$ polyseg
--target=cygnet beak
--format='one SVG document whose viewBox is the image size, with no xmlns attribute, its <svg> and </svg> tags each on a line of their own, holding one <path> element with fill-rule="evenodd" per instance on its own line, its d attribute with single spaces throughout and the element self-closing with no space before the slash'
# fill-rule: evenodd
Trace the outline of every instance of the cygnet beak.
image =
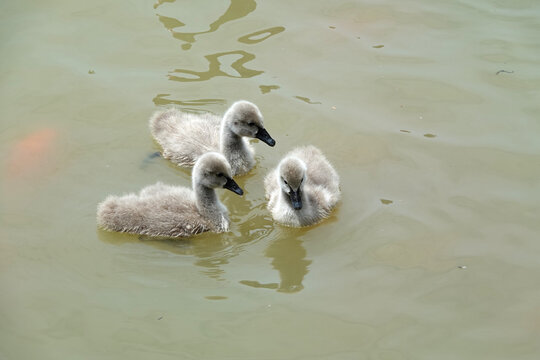
<svg viewBox="0 0 540 360">
<path fill-rule="evenodd" d="M 227 189 L 239 195 L 243 195 L 243 191 L 238 185 L 232 178 L 227 178 L 227 182 L 223 185 L 223 188 Z"/>
<path fill-rule="evenodd" d="M 265 128 L 259 127 L 258 131 L 255 136 L 256 138 L 261 140 L 267 144 L 272 147 L 274 146 L 276 142 L 275 141 L 270 135 Z"/>
<path fill-rule="evenodd" d="M 300 189 L 299 189 L 296 191 L 291 190 L 291 191 L 289 194 L 289 195 L 292 205 L 295 210 L 299 210 L 302 209 L 302 204 L 300 192 Z"/>
</svg>

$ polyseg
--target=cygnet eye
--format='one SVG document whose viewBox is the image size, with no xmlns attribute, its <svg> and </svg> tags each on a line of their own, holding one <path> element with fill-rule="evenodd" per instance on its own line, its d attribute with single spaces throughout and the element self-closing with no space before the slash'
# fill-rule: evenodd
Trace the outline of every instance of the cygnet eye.
<svg viewBox="0 0 540 360">
<path fill-rule="evenodd" d="M 222 173 L 218 173 L 217 176 L 220 177 L 224 176 L 224 174 Z"/>
<path fill-rule="evenodd" d="M 249 126 L 253 126 L 256 124 L 253 122 L 248 123 Z"/>
<path fill-rule="evenodd" d="M 287 181 L 283 180 L 286 185 L 288 185 Z"/>
</svg>

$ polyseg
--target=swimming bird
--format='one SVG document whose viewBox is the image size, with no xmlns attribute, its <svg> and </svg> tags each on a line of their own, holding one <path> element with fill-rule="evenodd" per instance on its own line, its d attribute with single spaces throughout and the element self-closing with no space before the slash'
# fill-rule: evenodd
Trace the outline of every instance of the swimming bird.
<svg viewBox="0 0 540 360">
<path fill-rule="evenodd" d="M 276 221 L 285 225 L 295 227 L 300 227 L 314 224 L 327 217 L 340 198 L 339 177 L 335 170 L 319 149 L 313 146 L 298 147 L 285 155 L 277 167 L 269 172 L 264 181 L 266 196 L 269 200 L 267 206 Z"/>
<path fill-rule="evenodd" d="M 255 164 L 254 150 L 245 137 L 260 139 L 270 146 L 274 147 L 275 141 L 264 127 L 262 115 L 257 106 L 250 102 L 241 100 L 234 103 L 225 113 L 222 118 L 209 113 L 203 114 L 194 114 L 183 112 L 175 108 L 154 113 L 149 122 L 150 130 L 153 137 L 162 148 L 163 157 L 182 167 L 192 167 L 198 158 L 203 154 L 210 151 L 215 151 L 223 154 L 231 166 L 233 176 L 247 173 Z"/>
<path fill-rule="evenodd" d="M 232 178 L 232 173 L 229 165 L 223 155 L 211 151 L 201 156 L 195 164 L 192 175 L 192 190 L 184 187 L 166 185 L 160 182 L 142 189 L 139 194 L 130 194 L 122 196 L 110 196 L 97 206 L 97 222 L 100 227 L 110 231 L 123 232 L 154 236 L 185 237 L 208 231 L 219 233 L 229 231 L 229 220 L 227 208 L 221 203 L 216 194 L 215 188 L 226 188 L 242 196 L 243 191 Z"/>
</svg>

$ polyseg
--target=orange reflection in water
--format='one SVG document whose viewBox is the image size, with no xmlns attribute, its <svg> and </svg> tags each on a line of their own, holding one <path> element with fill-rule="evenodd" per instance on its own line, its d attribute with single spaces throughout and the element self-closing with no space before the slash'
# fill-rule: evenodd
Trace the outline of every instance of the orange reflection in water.
<svg viewBox="0 0 540 360">
<path fill-rule="evenodd" d="M 54 129 L 46 128 L 31 133 L 15 143 L 8 152 L 5 175 L 7 180 L 14 181 L 20 179 L 27 179 L 31 177 L 39 175 L 45 171 L 49 170 L 51 163 L 51 157 L 54 152 L 58 134 Z"/>
</svg>

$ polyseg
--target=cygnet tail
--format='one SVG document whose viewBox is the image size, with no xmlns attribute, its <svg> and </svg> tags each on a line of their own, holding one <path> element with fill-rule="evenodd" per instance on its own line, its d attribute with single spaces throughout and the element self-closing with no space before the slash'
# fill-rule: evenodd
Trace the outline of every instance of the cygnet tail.
<svg viewBox="0 0 540 360">
<path fill-rule="evenodd" d="M 97 224 L 102 228 L 106 230 L 120 232 L 136 232 L 137 228 L 141 226 L 141 216 L 136 215 L 136 208 L 134 207 L 130 208 L 128 205 L 129 199 L 117 197 L 118 196 L 108 196 L 103 202 L 98 205 L 97 214 Z"/>
<path fill-rule="evenodd" d="M 152 135 L 159 144 L 163 146 L 164 143 L 167 143 L 167 139 L 169 138 L 171 133 L 175 133 L 177 128 L 176 120 L 177 114 L 177 110 L 173 109 L 163 111 L 159 111 L 153 114 L 149 122 L 150 131 Z"/>
</svg>

